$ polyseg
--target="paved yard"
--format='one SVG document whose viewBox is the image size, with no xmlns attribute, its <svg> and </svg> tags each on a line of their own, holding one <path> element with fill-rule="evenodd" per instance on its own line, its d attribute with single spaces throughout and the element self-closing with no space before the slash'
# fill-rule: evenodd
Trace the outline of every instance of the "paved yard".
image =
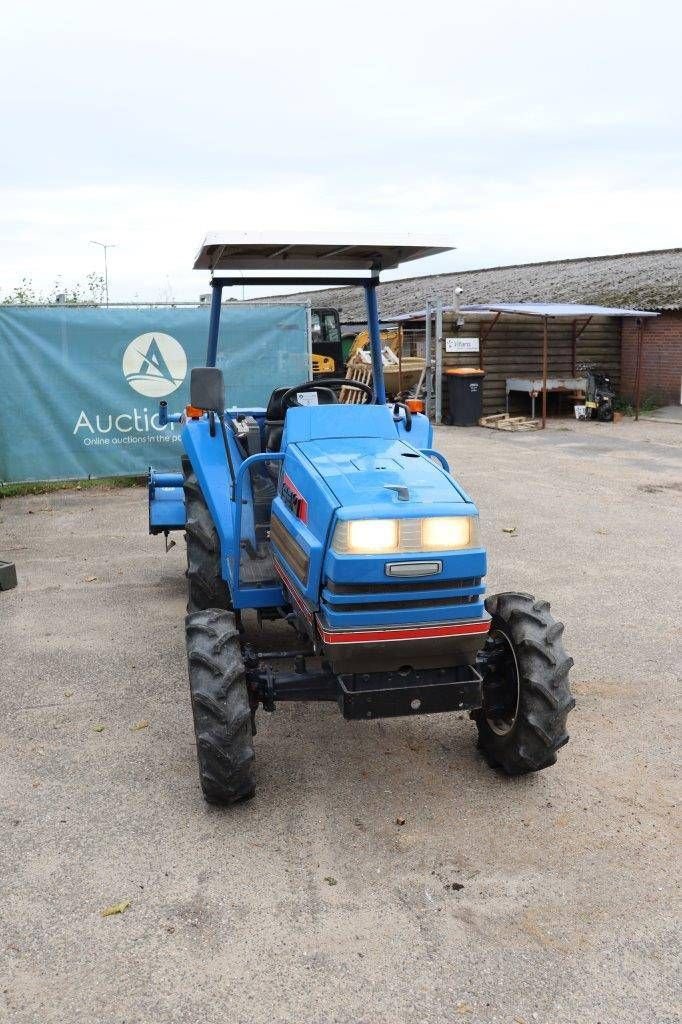
<svg viewBox="0 0 682 1024">
<path fill-rule="evenodd" d="M 162 540 L 147 537 L 144 491 L 74 491 L 2 502 L 0 553 L 17 560 L 19 588 L 0 596 L 0 806 L 2 817 L 0 924 L 1 1020 L 17 1024 L 219 1024 L 451 1024 L 455 1021 L 557 1024 L 641 1024 L 678 1020 L 674 769 L 680 732 L 675 703 L 680 670 L 680 558 L 682 526 L 682 427 L 666 423 L 579 424 L 568 422 L 541 435 L 443 429 L 438 440 L 456 473 L 478 502 L 491 564 L 489 589 L 524 589 L 550 599 L 576 663 L 572 678 L 578 705 L 570 720 L 571 741 L 552 770 L 516 781 L 493 774 L 475 750 L 473 725 L 461 715 L 346 724 L 333 706 L 282 706 L 273 717 L 261 713 L 257 741 L 259 791 L 255 800 L 228 811 L 204 806 L 198 790 L 184 656 L 184 543 L 165 555 Z M 102 918 L 101 909 L 130 900 L 124 914 Z"/>
</svg>

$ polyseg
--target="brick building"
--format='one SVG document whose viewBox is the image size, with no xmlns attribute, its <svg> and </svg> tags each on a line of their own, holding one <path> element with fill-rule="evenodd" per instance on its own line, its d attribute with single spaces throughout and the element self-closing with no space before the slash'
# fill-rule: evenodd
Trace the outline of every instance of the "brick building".
<svg viewBox="0 0 682 1024">
<path fill-rule="evenodd" d="M 641 398 L 651 396 L 667 403 L 679 403 L 682 374 L 682 248 L 500 267 L 388 281 L 379 286 L 379 303 L 382 319 L 424 308 L 427 301 L 441 300 L 450 304 L 456 286 L 462 288 L 461 303 L 466 304 L 538 302 L 582 303 L 657 311 L 663 314 L 647 324 L 644 336 L 641 375 Z M 616 359 L 620 366 L 610 366 L 621 393 L 628 398 L 633 398 L 636 363 L 636 323 L 624 321 L 618 323 L 619 336 Z M 334 288 L 300 294 L 317 305 L 331 306 L 339 310 L 342 322 L 359 321 L 364 314 L 364 300 L 360 289 Z"/>
<path fill-rule="evenodd" d="M 661 309 L 661 316 L 647 323 L 643 339 L 640 373 L 641 381 L 640 388 L 642 396 L 651 396 L 666 404 L 682 404 L 682 304 L 675 309 Z M 624 321 L 622 326 L 621 347 L 621 393 L 632 399 L 635 386 L 637 354 L 637 325 L 631 321 Z"/>
</svg>

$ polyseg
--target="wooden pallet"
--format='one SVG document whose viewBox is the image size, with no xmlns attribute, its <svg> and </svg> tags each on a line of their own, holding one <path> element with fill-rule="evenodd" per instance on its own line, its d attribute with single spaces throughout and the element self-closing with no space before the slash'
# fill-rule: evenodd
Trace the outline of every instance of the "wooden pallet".
<svg viewBox="0 0 682 1024">
<path fill-rule="evenodd" d="M 480 426 L 498 430 L 511 431 L 530 431 L 539 429 L 541 425 L 540 420 L 535 420 L 525 416 L 510 416 L 506 413 L 481 417 L 478 422 Z"/>
<path fill-rule="evenodd" d="M 346 374 L 346 379 L 350 381 L 356 381 L 371 386 L 372 384 L 372 369 L 371 364 L 358 363 L 354 365 L 349 365 Z M 347 386 L 343 386 L 340 391 L 339 400 L 341 404 L 363 404 L 367 400 L 365 395 L 358 389 Z"/>
</svg>

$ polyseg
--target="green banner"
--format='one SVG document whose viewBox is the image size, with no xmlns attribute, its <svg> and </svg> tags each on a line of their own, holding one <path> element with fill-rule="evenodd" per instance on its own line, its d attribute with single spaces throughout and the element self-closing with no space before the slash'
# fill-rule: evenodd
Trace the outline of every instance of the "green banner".
<svg viewBox="0 0 682 1024">
<path fill-rule="evenodd" d="M 204 365 L 209 315 L 208 308 L 0 307 L 0 480 L 7 482 L 144 474 L 150 464 L 160 469 L 177 469 L 181 452 L 178 424 L 161 427 L 158 420 L 159 399 L 167 400 L 169 412 L 181 411 L 189 400 L 190 367 Z M 223 306 L 217 364 L 224 370 L 228 406 L 263 407 L 275 386 L 302 382 L 311 376 L 308 308 L 299 304 L 232 304 Z"/>
</svg>

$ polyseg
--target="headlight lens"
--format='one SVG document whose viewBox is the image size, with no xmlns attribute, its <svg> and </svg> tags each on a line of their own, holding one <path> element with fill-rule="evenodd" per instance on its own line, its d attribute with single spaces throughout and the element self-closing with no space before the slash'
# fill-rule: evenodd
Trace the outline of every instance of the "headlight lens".
<svg viewBox="0 0 682 1024">
<path fill-rule="evenodd" d="M 349 553 L 359 554 L 382 553 L 394 552 L 398 550 L 399 525 L 397 520 L 387 519 L 369 519 L 365 520 L 348 521 L 347 527 L 347 549 Z"/>
<path fill-rule="evenodd" d="M 447 550 L 465 548 L 469 546 L 471 533 L 471 517 L 434 517 L 424 519 L 422 525 L 422 545 L 425 550 Z"/>
<path fill-rule="evenodd" d="M 332 542 L 333 550 L 343 554 L 388 554 L 401 552 L 448 551 L 474 547 L 478 545 L 477 517 L 463 516 L 437 516 L 420 519 L 370 519 L 341 521 L 337 523 Z"/>
</svg>

